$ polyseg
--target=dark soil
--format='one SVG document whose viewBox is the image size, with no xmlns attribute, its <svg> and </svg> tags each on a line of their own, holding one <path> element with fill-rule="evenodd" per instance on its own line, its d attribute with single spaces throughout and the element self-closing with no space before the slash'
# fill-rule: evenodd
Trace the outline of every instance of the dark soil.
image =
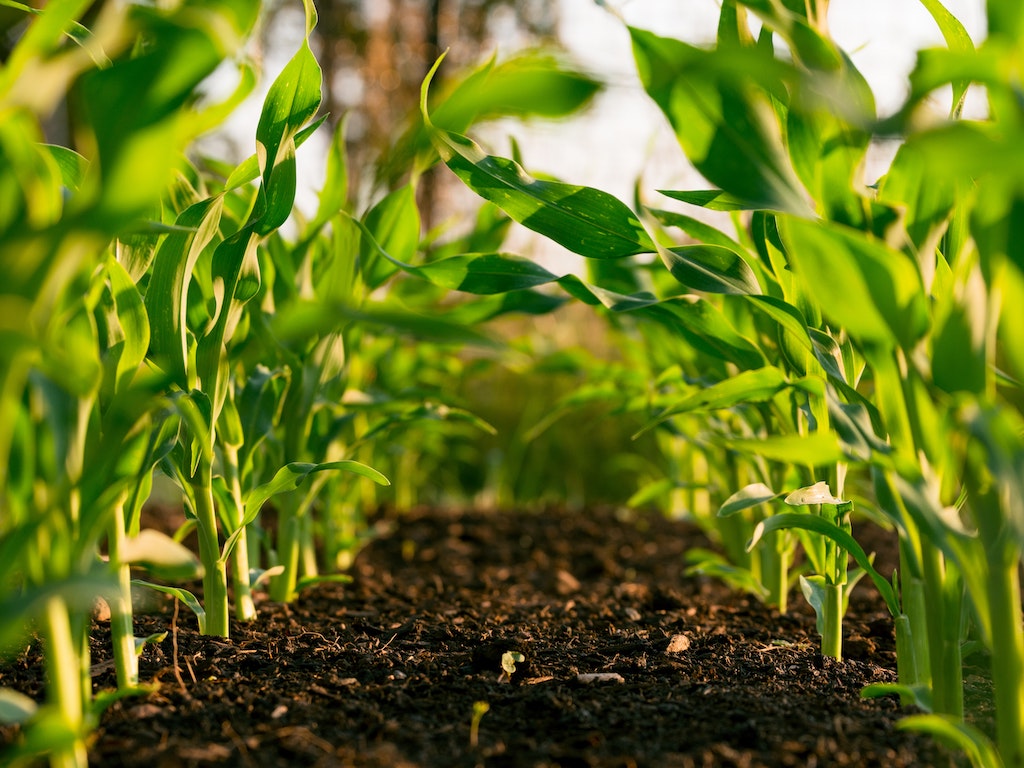
<svg viewBox="0 0 1024 768">
<path fill-rule="evenodd" d="M 686 548 L 709 544 L 692 526 L 655 517 L 621 520 L 611 513 L 502 515 L 420 512 L 378 522 L 389 529 L 359 553 L 350 584 L 310 588 L 292 605 L 262 603 L 256 623 L 233 625 L 230 641 L 199 636 L 191 613 L 164 603 L 155 614 L 137 617 L 137 635 L 169 629 L 166 640 L 147 649 L 141 661 L 142 681 L 158 683 L 156 692 L 115 703 L 103 716 L 90 748 L 97 766 L 510 766 L 947 766 L 951 759 L 926 736 L 896 729 L 909 712 L 893 697 L 863 700 L 859 691 L 869 683 L 896 679 L 892 624 L 879 599 L 865 586 L 854 593 L 845 632 L 845 660 L 838 662 L 820 656 L 813 615 L 797 594 L 787 616 L 705 577 L 684 575 Z M 41 687 L 38 652 L 32 649 L 0 669 L 0 682 L 37 696 Z M 100 688 L 113 686 L 106 627 L 100 622 L 94 636 L 95 683 Z M 510 680 L 502 672 L 502 655 L 512 650 L 525 656 Z M 478 701 L 487 705 L 474 742 L 471 723 Z M 583 682 L 592 673 L 615 675 L 611 682 Z M 0 729 L 0 744 L 17 734 Z"/>
</svg>

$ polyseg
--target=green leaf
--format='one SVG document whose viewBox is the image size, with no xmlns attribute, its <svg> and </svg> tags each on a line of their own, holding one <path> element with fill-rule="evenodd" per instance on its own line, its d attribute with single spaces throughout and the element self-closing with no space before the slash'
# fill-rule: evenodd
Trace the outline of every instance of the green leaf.
<svg viewBox="0 0 1024 768">
<path fill-rule="evenodd" d="M 180 388 L 187 390 L 195 387 L 195 371 L 189 367 L 187 316 L 188 286 L 200 255 L 218 234 L 224 199 L 219 196 L 204 200 L 189 207 L 178 216 L 176 224 L 181 229 L 170 234 L 164 239 L 155 257 L 145 301 L 151 334 L 151 357 L 171 375 Z"/>
<path fill-rule="evenodd" d="M 922 4 L 932 16 L 939 28 L 948 47 L 952 51 L 963 54 L 972 54 L 975 50 L 972 40 L 961 22 L 938 0 L 921 0 Z M 970 79 L 958 79 L 953 84 L 953 97 L 951 111 L 951 116 L 958 115 L 962 108 L 963 100 L 970 85 Z"/>
<path fill-rule="evenodd" d="M 199 600 L 190 591 L 180 588 L 162 585 L 142 580 L 133 579 L 132 584 L 149 588 L 162 593 L 170 595 L 181 601 L 194 613 L 197 618 L 200 634 L 206 634 L 206 612 Z"/>
<path fill-rule="evenodd" d="M 807 435 L 781 435 L 759 439 L 735 439 L 724 441 L 728 448 L 745 453 L 757 455 L 769 460 L 792 464 L 800 464 L 810 466 L 822 466 L 834 464 L 844 460 L 844 456 L 840 448 L 836 437 L 830 433 L 818 431 Z"/>
<path fill-rule="evenodd" d="M 790 75 L 790 68 L 754 47 L 730 46 L 707 52 L 682 42 L 629 27 L 635 59 L 644 88 L 668 118 L 686 155 L 705 178 L 731 195 L 756 207 L 809 215 L 810 208 L 785 151 L 781 129 L 771 104 L 772 94 L 783 94 L 783 78 Z"/>
<path fill-rule="evenodd" d="M 125 391 L 131 383 L 143 362 L 149 348 L 150 328 L 144 303 L 132 278 L 120 263 L 112 258 L 107 261 L 108 274 L 114 299 L 114 314 L 120 329 L 120 339 L 108 339 L 112 348 L 116 346 L 117 362 L 114 391 L 119 392 Z M 108 348 L 108 354 L 115 350 Z"/>
<path fill-rule="evenodd" d="M 137 565 L 143 567 L 153 576 L 171 581 L 182 581 L 201 578 L 203 571 L 203 566 L 193 552 L 167 535 L 154 529 L 143 529 L 137 536 L 127 539 L 123 544 L 121 564 Z"/>
<path fill-rule="evenodd" d="M 410 267 L 410 271 L 440 286 L 469 293 L 486 295 L 527 289 L 553 282 L 557 277 L 536 263 L 518 256 L 498 253 L 484 254 L 466 254 L 451 257 L 417 267 Z"/>
<path fill-rule="evenodd" d="M 731 211 L 754 210 L 757 206 L 721 190 L 696 190 L 692 191 L 670 190 L 659 190 L 660 193 L 677 200 L 711 210 L 722 211 Z"/>
<path fill-rule="evenodd" d="M 268 92 L 256 131 L 257 155 L 263 179 L 260 195 L 261 202 L 258 229 L 259 234 L 266 234 L 280 227 L 291 213 L 295 194 L 295 136 L 317 111 L 321 102 L 322 72 L 309 46 L 307 39 L 275 80 Z"/>
<path fill-rule="evenodd" d="M 984 733 L 974 726 L 950 715 L 936 714 L 919 714 L 906 717 L 898 722 L 897 727 L 902 730 L 926 733 L 966 753 L 974 768 L 1002 768 L 1004 764 L 994 744 Z"/>
<path fill-rule="evenodd" d="M 894 250 L 868 236 L 840 226 L 787 217 L 779 223 L 790 260 L 821 307 L 822 313 L 843 328 L 855 339 L 912 348 L 929 328 L 928 302 L 917 266 L 906 254 Z"/>
<path fill-rule="evenodd" d="M 799 575 L 799 582 L 802 593 L 815 612 L 816 618 L 816 632 L 824 637 L 826 630 L 826 621 L 825 616 L 828 597 L 828 585 L 823 575 L 813 575 L 809 576 Z"/>
<path fill-rule="evenodd" d="M 720 507 L 717 513 L 717 517 L 728 517 L 750 508 L 779 499 L 781 495 L 774 492 L 762 482 L 748 485 L 731 495 Z"/>
<path fill-rule="evenodd" d="M 663 261 L 670 272 L 680 283 L 694 290 L 710 293 L 747 295 L 762 293 L 761 288 L 752 270 L 742 257 L 732 249 L 718 245 L 692 245 L 658 249 Z"/>
<path fill-rule="evenodd" d="M 0 688 L 0 723 L 7 726 L 23 724 L 30 720 L 38 712 L 39 708 L 35 701 L 29 697 L 11 688 Z"/>
<path fill-rule="evenodd" d="M 365 247 L 368 252 L 369 265 L 363 268 L 363 278 L 369 288 L 377 288 L 396 271 L 396 266 L 388 261 L 396 261 L 407 264 L 413 261 L 418 250 L 420 239 L 420 217 L 415 198 L 415 190 L 411 182 L 388 194 L 367 213 L 364 221 L 365 229 L 371 236 L 371 241 Z M 380 259 L 381 251 L 386 255 L 385 259 Z"/>
<path fill-rule="evenodd" d="M 814 514 L 785 513 L 771 516 L 759 522 L 756 526 L 752 537 L 746 546 L 749 552 L 764 535 L 773 531 L 796 528 L 818 533 L 829 538 L 851 555 L 872 580 L 886 604 L 892 616 L 900 615 L 899 602 L 890 582 L 875 569 L 869 557 L 851 534 L 829 520 Z"/>
<path fill-rule="evenodd" d="M 742 372 L 732 377 L 709 386 L 700 386 L 692 393 L 662 411 L 653 422 L 645 426 L 645 430 L 676 415 L 694 411 L 707 411 L 728 408 L 741 403 L 761 402 L 770 399 L 777 393 L 789 385 L 788 378 L 776 367 L 765 367 L 760 369 Z"/>
<path fill-rule="evenodd" d="M 535 179 L 513 160 L 488 155 L 469 137 L 435 128 L 426 107 L 426 96 L 430 80 L 440 63 L 440 58 L 424 81 L 421 91 L 421 112 L 435 146 L 445 163 L 470 189 L 499 207 L 515 220 L 578 254 L 588 258 L 617 258 L 656 251 L 655 245 L 634 213 L 614 196 L 592 188 Z"/>
<path fill-rule="evenodd" d="M 299 462 L 292 462 L 279 469 L 273 479 L 253 489 L 246 497 L 243 525 L 247 525 L 256 519 L 264 503 L 275 495 L 296 489 L 313 473 L 337 470 L 351 472 L 368 478 L 380 485 L 387 486 L 391 484 L 387 478 L 375 469 L 359 462 L 350 460 L 345 460 L 318 464 Z"/>
</svg>

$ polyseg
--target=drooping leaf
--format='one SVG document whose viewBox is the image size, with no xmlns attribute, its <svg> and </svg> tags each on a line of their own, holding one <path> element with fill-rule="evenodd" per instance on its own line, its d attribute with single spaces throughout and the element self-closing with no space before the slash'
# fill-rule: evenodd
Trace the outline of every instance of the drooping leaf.
<svg viewBox="0 0 1024 768">
<path fill-rule="evenodd" d="M 170 581 L 181 581 L 201 578 L 203 571 L 203 566 L 192 551 L 163 533 L 154 529 L 143 529 L 137 536 L 127 539 L 121 552 L 123 564 L 143 566 L 153 576 Z"/>
<path fill-rule="evenodd" d="M 753 271 L 742 257 L 733 249 L 717 245 L 692 245 L 658 249 L 663 261 L 670 272 L 679 282 L 691 289 L 708 293 L 745 295 L 761 293 L 761 288 Z"/>
<path fill-rule="evenodd" d="M 762 483 L 755 483 L 746 486 L 732 494 L 720 507 L 717 513 L 717 517 L 727 517 L 771 501 L 777 500 L 781 496 Z"/>
<path fill-rule="evenodd" d="M 434 127 L 427 110 L 426 96 L 431 77 L 440 63 L 440 58 L 423 84 L 421 92 L 421 112 L 435 146 L 445 163 L 470 189 L 499 207 L 515 220 L 578 254 L 588 258 L 619 258 L 636 254 L 654 252 L 656 248 L 640 221 L 628 207 L 612 195 L 589 187 L 535 179 L 513 160 L 488 155 L 468 137 Z"/>
<path fill-rule="evenodd" d="M 900 616 L 899 601 L 890 582 L 875 569 L 869 557 L 852 535 L 831 521 L 819 516 L 811 514 L 783 513 L 765 518 L 756 525 L 751 541 L 746 545 L 749 552 L 764 535 L 773 531 L 796 528 L 810 531 L 826 536 L 851 555 L 872 580 L 886 604 L 892 616 Z"/>
<path fill-rule="evenodd" d="M 929 328 L 929 312 L 920 274 L 911 259 L 902 252 L 895 251 L 869 236 L 838 226 L 787 217 L 781 224 L 789 258 L 821 307 L 822 314 L 844 328 L 856 339 L 911 348 Z"/>
<path fill-rule="evenodd" d="M 790 74 L 787 66 L 753 47 L 733 46 L 707 52 L 682 42 L 630 27 L 634 54 L 643 86 L 670 122 L 689 160 L 710 182 L 748 205 L 803 214 L 811 212 L 786 153 L 779 124 L 770 103 L 771 93 L 782 93 L 782 80 Z"/>
</svg>

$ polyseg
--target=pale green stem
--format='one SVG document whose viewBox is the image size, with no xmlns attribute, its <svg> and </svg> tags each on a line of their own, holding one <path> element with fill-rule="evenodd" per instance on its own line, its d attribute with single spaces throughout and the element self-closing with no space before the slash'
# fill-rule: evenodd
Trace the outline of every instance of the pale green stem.
<svg viewBox="0 0 1024 768">
<path fill-rule="evenodd" d="M 279 511 L 277 545 L 277 564 L 284 567 L 284 572 L 272 578 L 269 591 L 271 599 L 277 602 L 287 602 L 291 600 L 295 592 L 300 559 L 301 531 L 300 511 L 296 502 L 297 493 L 279 496 Z"/>
<path fill-rule="evenodd" d="M 898 683 L 908 686 L 915 686 L 921 683 L 919 672 L 917 666 L 910 620 L 904 613 L 894 618 L 894 626 L 896 643 Z M 901 697 L 904 704 L 912 703 L 909 697 Z"/>
<path fill-rule="evenodd" d="M 206 617 L 206 635 L 229 637 L 229 612 L 226 565 L 221 556 L 217 520 L 212 487 L 212 465 L 204 458 L 200 463 L 198 476 L 192 483 L 196 507 L 195 511 L 196 517 L 200 559 L 204 567 L 203 586 Z"/>
<path fill-rule="evenodd" d="M 936 547 L 923 547 L 921 552 L 924 575 L 924 586 L 933 696 L 933 706 L 936 712 L 962 718 L 962 669 L 959 650 L 960 615 L 951 598 L 951 591 L 947 585 L 945 563 L 941 553 Z"/>
<path fill-rule="evenodd" d="M 757 548 L 759 555 L 758 563 L 760 572 L 754 574 L 770 593 L 766 601 L 770 605 L 776 606 L 780 613 L 785 613 L 788 606 L 789 569 L 790 549 L 785 542 L 786 532 L 782 531 L 775 531 L 765 535 Z"/>
<path fill-rule="evenodd" d="M 918 683 L 930 687 L 932 683 L 930 646 L 928 640 L 927 606 L 924 581 L 919 577 L 912 575 L 912 570 L 909 565 L 910 555 L 904 550 L 910 543 L 901 541 L 900 550 L 900 572 L 903 576 L 900 585 L 900 595 L 901 605 L 909 626 L 910 648 L 914 658 L 913 665 Z"/>
<path fill-rule="evenodd" d="M 88 692 L 82 690 L 82 665 L 75 648 L 76 641 L 69 614 L 69 608 L 63 597 L 55 595 L 47 600 L 44 613 L 43 632 L 46 644 L 45 662 L 47 674 L 48 698 L 57 708 L 66 727 L 75 735 L 75 739 L 67 746 L 52 753 L 49 758 L 52 768 L 84 768 L 87 764 L 87 753 L 84 737 L 84 715 L 83 702 Z"/>
<path fill-rule="evenodd" d="M 825 595 L 823 609 L 822 655 L 840 660 L 842 656 L 842 637 L 843 595 L 844 585 L 827 583 L 824 585 Z"/>
<path fill-rule="evenodd" d="M 108 536 L 108 550 L 110 561 L 117 575 L 118 585 L 117 596 L 110 598 L 111 626 L 111 638 L 118 685 L 122 689 L 138 686 L 138 655 L 135 645 L 131 591 L 131 581 L 130 566 L 124 562 L 123 553 L 126 537 L 126 528 L 123 501 L 119 501 L 114 508 Z"/>
<path fill-rule="evenodd" d="M 1024 764 L 1024 636 L 1019 577 L 1019 556 L 1006 565 L 999 565 L 999 561 L 991 562 L 987 575 L 987 589 L 991 614 L 992 650 L 992 674 L 994 685 L 997 741 L 1002 759 L 1007 768 L 1021 768 Z"/>
<path fill-rule="evenodd" d="M 222 449 L 222 464 L 226 482 L 230 496 L 230 506 L 227 511 L 233 531 L 241 529 L 230 556 L 234 600 L 235 618 L 241 621 L 253 621 L 256 617 L 256 610 L 251 590 L 248 533 L 244 524 L 245 505 L 243 500 L 239 473 L 237 448 L 226 444 Z"/>
</svg>

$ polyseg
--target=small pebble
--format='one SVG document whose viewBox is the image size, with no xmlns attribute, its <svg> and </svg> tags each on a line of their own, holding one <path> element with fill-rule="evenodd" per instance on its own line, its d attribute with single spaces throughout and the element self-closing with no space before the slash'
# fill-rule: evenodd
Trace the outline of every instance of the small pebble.
<svg viewBox="0 0 1024 768">
<path fill-rule="evenodd" d="M 582 673 L 577 675 L 577 682 L 584 684 L 603 683 L 625 683 L 624 677 L 617 673 Z"/>
<path fill-rule="evenodd" d="M 683 653 L 689 649 L 691 645 L 691 640 L 686 634 L 674 634 L 671 638 L 665 652 L 667 654 Z"/>
</svg>

